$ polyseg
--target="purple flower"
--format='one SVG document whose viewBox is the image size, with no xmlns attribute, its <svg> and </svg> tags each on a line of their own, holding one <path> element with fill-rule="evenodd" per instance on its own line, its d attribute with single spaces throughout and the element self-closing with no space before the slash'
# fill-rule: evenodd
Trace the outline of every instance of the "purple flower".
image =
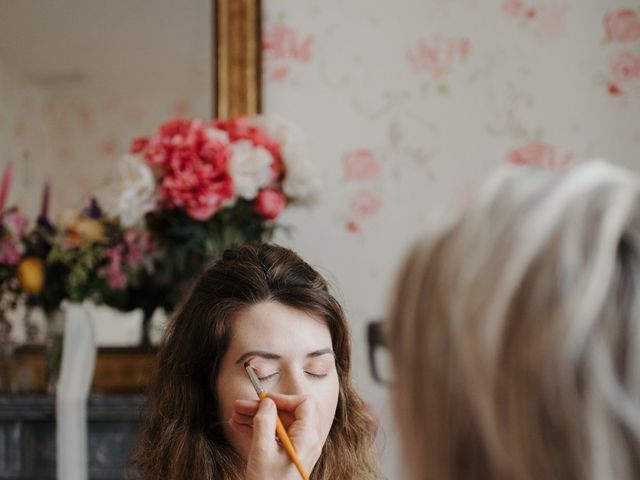
<svg viewBox="0 0 640 480">
<path fill-rule="evenodd" d="M 86 217 L 93 219 L 100 219 L 103 214 L 102 210 L 95 198 L 92 198 L 89 205 L 83 212 Z"/>
</svg>

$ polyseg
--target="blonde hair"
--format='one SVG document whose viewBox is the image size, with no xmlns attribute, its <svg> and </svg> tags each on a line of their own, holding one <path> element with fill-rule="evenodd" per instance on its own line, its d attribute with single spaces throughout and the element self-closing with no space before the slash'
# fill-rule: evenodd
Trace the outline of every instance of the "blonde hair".
<svg viewBox="0 0 640 480">
<path fill-rule="evenodd" d="M 640 479 L 640 185 L 636 176 L 629 171 L 599 162 L 584 164 L 562 175 L 519 168 L 503 170 L 491 177 L 477 196 L 455 219 L 415 243 L 400 272 L 390 313 L 390 341 L 397 379 L 396 408 L 407 461 L 415 479 L 513 479 L 524 480 Z"/>
</svg>

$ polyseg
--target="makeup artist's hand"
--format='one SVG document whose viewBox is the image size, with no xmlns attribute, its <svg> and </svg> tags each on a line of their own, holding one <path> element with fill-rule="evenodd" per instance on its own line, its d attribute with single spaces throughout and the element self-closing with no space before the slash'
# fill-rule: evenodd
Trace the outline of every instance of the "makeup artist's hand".
<svg viewBox="0 0 640 480">
<path fill-rule="evenodd" d="M 302 464 L 309 476 L 322 451 L 323 442 L 317 404 L 315 398 L 310 396 L 271 394 L 261 402 L 256 401 L 236 400 L 234 407 L 234 412 L 231 422 L 240 425 L 252 425 L 252 441 L 247 463 L 246 480 L 299 480 L 301 477 L 287 453 L 276 438 L 276 416 L 279 415 Z"/>
</svg>

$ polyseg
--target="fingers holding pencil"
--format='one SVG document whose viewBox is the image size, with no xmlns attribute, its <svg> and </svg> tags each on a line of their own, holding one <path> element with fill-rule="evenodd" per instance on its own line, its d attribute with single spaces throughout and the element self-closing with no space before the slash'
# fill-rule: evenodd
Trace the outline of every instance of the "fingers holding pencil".
<svg viewBox="0 0 640 480">
<path fill-rule="evenodd" d="M 247 480 L 276 478 L 281 479 L 300 479 L 301 477 L 286 450 L 286 446 L 276 440 L 277 417 L 282 418 L 290 440 L 295 449 L 299 461 L 305 472 L 311 472 L 321 453 L 321 445 L 317 420 L 318 416 L 314 414 L 314 398 L 305 396 L 271 394 L 261 402 L 241 400 L 235 402 L 233 415 L 230 422 L 234 428 L 252 428 L 252 440 L 247 466 Z"/>
</svg>

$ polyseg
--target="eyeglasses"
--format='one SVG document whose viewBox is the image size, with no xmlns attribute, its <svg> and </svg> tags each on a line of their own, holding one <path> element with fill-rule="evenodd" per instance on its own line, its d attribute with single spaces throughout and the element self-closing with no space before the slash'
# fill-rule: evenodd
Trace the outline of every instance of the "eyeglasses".
<svg viewBox="0 0 640 480">
<path fill-rule="evenodd" d="M 367 326 L 367 338 L 369 358 L 369 362 L 371 374 L 375 381 L 381 384 L 388 386 L 393 384 L 392 365 L 391 354 L 388 342 L 382 321 L 372 321 Z"/>
</svg>

